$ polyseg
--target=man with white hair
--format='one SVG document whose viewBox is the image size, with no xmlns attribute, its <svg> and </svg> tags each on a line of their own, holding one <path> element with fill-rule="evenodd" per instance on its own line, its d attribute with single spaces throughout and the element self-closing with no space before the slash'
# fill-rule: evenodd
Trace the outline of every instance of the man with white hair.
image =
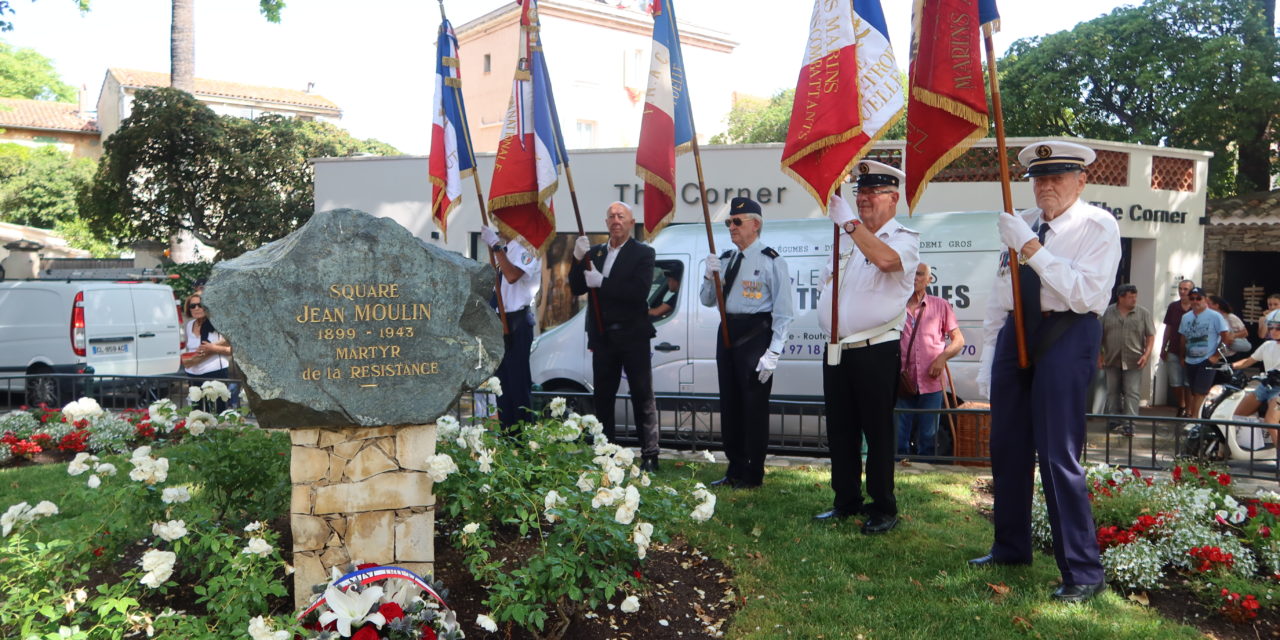
<svg viewBox="0 0 1280 640">
<path fill-rule="evenodd" d="M 570 288 L 574 295 L 590 293 L 595 300 L 587 311 L 586 326 L 589 348 L 592 352 L 595 413 L 611 443 L 615 440 L 615 404 L 622 373 L 626 374 L 641 443 L 642 470 L 657 471 L 659 450 L 657 414 L 652 382 L 650 340 L 656 333 L 648 314 L 648 298 L 655 267 L 655 252 L 652 247 L 630 239 L 635 223 L 631 208 L 623 202 L 615 202 L 608 206 L 606 217 L 609 241 L 592 247 L 585 235 L 576 240 L 573 252 L 575 262 L 569 273 Z"/>
<path fill-rule="evenodd" d="M 1102 332 L 1099 315 L 1107 308 L 1121 255 L 1119 229 L 1113 215 L 1080 199 L 1086 183 L 1086 167 L 1095 159 L 1095 151 L 1077 143 L 1048 141 L 1029 145 L 1019 153 L 1019 160 L 1027 169 L 1037 206 L 1016 214 L 1001 214 L 998 219 L 1000 240 L 1018 254 L 1022 314 L 1030 367 L 1020 368 L 1014 326 L 1009 251 L 1002 252 L 984 323 L 984 346 L 978 381 L 979 389 L 992 400 L 990 443 L 994 489 L 994 541 L 987 554 L 969 561 L 972 566 L 1032 563 L 1031 514 L 1034 464 L 1038 460 L 1054 542 L 1054 555 L 1064 582 L 1051 594 L 1056 600 L 1082 603 L 1106 589 L 1084 473 L 1079 461 L 1085 437 L 1086 396 L 1096 370 Z"/>
</svg>

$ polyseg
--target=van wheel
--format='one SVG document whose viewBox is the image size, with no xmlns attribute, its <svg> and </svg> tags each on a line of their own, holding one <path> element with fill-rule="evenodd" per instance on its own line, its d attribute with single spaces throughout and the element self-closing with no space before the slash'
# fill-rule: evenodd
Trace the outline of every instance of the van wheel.
<svg viewBox="0 0 1280 640">
<path fill-rule="evenodd" d="M 52 408 L 59 408 L 63 406 L 65 394 L 62 388 L 64 384 L 62 380 L 51 375 L 40 375 L 44 374 L 51 374 L 52 370 L 38 369 L 27 373 L 25 384 L 25 402 L 30 407 L 36 407 L 42 404 Z"/>
</svg>

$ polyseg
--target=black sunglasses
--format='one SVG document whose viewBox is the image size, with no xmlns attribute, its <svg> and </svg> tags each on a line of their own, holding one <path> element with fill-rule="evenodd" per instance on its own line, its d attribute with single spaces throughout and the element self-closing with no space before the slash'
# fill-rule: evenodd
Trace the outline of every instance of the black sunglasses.
<svg viewBox="0 0 1280 640">
<path fill-rule="evenodd" d="M 195 302 L 197 303 L 189 303 L 187 307 L 188 310 L 190 310 L 198 308 L 205 308 L 203 304 L 199 302 Z"/>
<path fill-rule="evenodd" d="M 746 221 L 742 218 L 729 218 L 724 221 L 726 227 L 737 226 L 741 226 Z"/>
<path fill-rule="evenodd" d="M 1188 300 L 1191 301 L 1196 301 L 1203 300 L 1204 298 L 1200 296 L 1188 296 Z"/>
</svg>

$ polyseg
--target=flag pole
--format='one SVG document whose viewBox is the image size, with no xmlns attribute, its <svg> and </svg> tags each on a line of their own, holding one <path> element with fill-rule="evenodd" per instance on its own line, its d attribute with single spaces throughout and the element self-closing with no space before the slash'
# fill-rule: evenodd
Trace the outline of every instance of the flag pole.
<svg viewBox="0 0 1280 640">
<path fill-rule="evenodd" d="M 1008 163 L 1006 141 L 993 40 L 993 31 L 990 21 L 982 26 L 988 63 L 988 72 L 996 134 L 996 140 L 1004 210 L 1005 214 L 1014 215 L 1011 191 L 1011 181 Z M 1008 247 L 1008 255 L 1013 302 L 1013 316 L 1019 368 L 1026 369 L 1030 367 L 1021 297 L 1020 268 L 1018 260 L 1018 248 Z"/>
<path fill-rule="evenodd" d="M 546 87 L 548 100 L 552 116 L 552 134 L 556 139 L 552 142 L 561 157 L 568 186 L 577 229 L 579 236 L 585 236 L 585 232 L 567 151 L 563 144 L 563 137 L 553 91 L 551 87 L 548 70 L 546 80 Z M 588 295 L 597 327 L 597 333 L 603 337 L 604 327 L 598 292 L 588 289 Z M 540 14 L 536 34 L 537 40 L 536 47 L 541 51 Z M 584 256 L 583 260 L 587 267 L 593 267 L 588 256 Z M 530 43 L 531 48 L 528 54 L 532 57 L 534 44 Z M 543 60 L 543 69 L 546 70 L 545 54 Z"/>
<path fill-rule="evenodd" d="M 716 252 L 708 204 L 706 195 L 705 182 L 699 146 L 695 130 L 691 140 L 691 149 L 693 153 L 697 174 L 704 221 L 710 252 L 713 256 Z M 721 323 L 721 337 L 726 348 L 732 347 L 727 328 L 727 318 L 723 288 L 719 273 L 713 271 L 712 276 Z"/>
<path fill-rule="evenodd" d="M 489 226 L 488 216 L 476 165 L 474 152 L 468 124 L 463 105 L 461 89 L 460 64 L 459 60 L 459 76 L 454 83 L 448 83 L 449 78 L 443 78 L 443 84 L 453 90 L 457 101 L 460 107 L 461 124 L 466 145 L 466 152 L 470 160 L 471 172 L 476 191 L 477 201 L 483 225 Z M 488 253 L 491 266 L 496 270 L 498 280 L 495 283 L 495 296 L 504 335 L 510 335 L 501 289 L 501 282 L 505 277 L 497 262 L 494 252 L 491 248 Z M 442 22 L 447 21 L 445 13 L 443 0 L 439 0 L 439 4 Z"/>
</svg>

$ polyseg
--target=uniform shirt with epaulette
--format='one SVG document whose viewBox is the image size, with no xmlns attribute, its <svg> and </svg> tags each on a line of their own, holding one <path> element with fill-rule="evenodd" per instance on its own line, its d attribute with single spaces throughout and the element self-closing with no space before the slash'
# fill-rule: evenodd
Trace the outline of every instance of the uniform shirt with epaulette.
<svg viewBox="0 0 1280 640">
<path fill-rule="evenodd" d="M 885 272 L 876 267 L 846 234 L 841 233 L 840 252 L 839 338 L 845 337 L 883 325 L 902 315 L 907 302 L 914 291 L 914 275 L 919 262 L 919 233 L 890 218 L 874 234 L 898 254 L 902 267 L 901 271 Z M 831 268 L 829 258 L 823 268 L 822 278 L 824 285 L 817 302 L 819 324 L 823 331 L 831 334 Z"/>
<path fill-rule="evenodd" d="M 773 249 L 766 246 L 758 239 L 744 250 L 732 249 L 724 252 L 720 257 L 722 268 L 722 280 L 728 272 L 731 264 L 741 253 L 742 261 L 734 280 L 724 293 L 726 314 L 737 314 L 772 313 L 770 352 L 781 353 L 787 337 L 787 330 L 795 315 L 794 290 L 786 261 Z M 714 281 L 704 277 L 699 298 L 704 306 L 717 305 Z"/>
</svg>

